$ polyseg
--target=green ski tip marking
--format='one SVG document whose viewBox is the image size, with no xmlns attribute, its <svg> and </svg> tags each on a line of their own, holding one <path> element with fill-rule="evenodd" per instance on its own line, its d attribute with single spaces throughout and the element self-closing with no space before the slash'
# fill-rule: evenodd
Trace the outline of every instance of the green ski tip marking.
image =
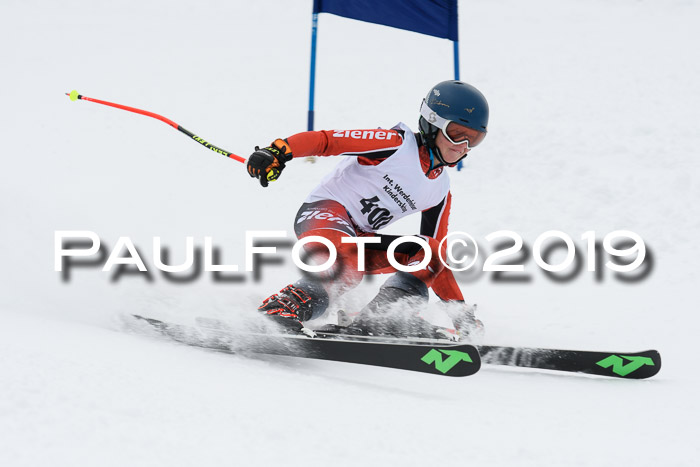
<svg viewBox="0 0 700 467">
<path fill-rule="evenodd" d="M 472 360 L 468 353 L 455 350 L 435 349 L 433 348 L 420 359 L 428 365 L 434 364 L 436 369 L 446 375 L 454 366 L 463 361 L 471 364 Z M 443 358 L 443 354 L 448 356 L 447 360 Z"/>
<path fill-rule="evenodd" d="M 79 96 L 79 94 L 77 90 L 72 90 L 69 95 L 71 101 L 77 101 Z"/>
<path fill-rule="evenodd" d="M 645 365 L 655 366 L 653 360 L 650 358 L 642 356 L 624 356 L 610 355 L 610 356 L 596 363 L 598 365 L 604 368 L 608 368 L 612 367 L 612 372 L 620 376 L 624 377 Z M 626 363 L 623 359 L 630 360 Z"/>
</svg>

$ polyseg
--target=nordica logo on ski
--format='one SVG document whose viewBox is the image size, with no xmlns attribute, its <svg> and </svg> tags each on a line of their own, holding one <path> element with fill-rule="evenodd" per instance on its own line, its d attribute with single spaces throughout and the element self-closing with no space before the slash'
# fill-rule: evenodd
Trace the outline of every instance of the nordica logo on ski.
<svg viewBox="0 0 700 467">
<path fill-rule="evenodd" d="M 604 368 L 612 367 L 612 372 L 622 377 L 624 377 L 635 371 L 645 365 L 655 366 L 652 358 L 641 356 L 623 356 L 611 355 L 596 363 L 598 365 Z M 629 360 L 626 364 L 624 359 Z"/>
<path fill-rule="evenodd" d="M 429 365 L 434 363 L 437 370 L 444 374 L 450 371 L 454 366 L 463 361 L 465 362 L 472 363 L 472 360 L 468 353 L 455 350 L 436 349 L 432 349 L 420 359 L 425 363 Z M 448 358 L 443 358 L 446 354 Z"/>
</svg>

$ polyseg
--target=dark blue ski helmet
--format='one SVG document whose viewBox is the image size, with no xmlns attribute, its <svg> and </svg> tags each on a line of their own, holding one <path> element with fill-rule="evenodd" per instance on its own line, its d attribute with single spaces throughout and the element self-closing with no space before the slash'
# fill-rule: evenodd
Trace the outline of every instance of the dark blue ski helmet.
<svg viewBox="0 0 700 467">
<path fill-rule="evenodd" d="M 482 93 L 472 85 L 459 81 L 452 80 L 439 83 L 430 90 L 421 105 L 419 123 L 420 133 L 424 144 L 437 155 L 442 165 L 446 165 L 435 145 L 435 139 L 439 131 L 446 132 L 449 123 L 454 122 L 480 132 L 481 136 L 478 141 L 470 141 L 470 147 L 476 146 L 485 136 L 488 127 L 489 111 L 488 103 Z"/>
</svg>

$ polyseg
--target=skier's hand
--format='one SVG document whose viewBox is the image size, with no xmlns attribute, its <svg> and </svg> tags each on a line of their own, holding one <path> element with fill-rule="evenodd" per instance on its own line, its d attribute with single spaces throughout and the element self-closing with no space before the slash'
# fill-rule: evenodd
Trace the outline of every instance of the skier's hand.
<svg viewBox="0 0 700 467">
<path fill-rule="evenodd" d="M 255 152 L 248 158 L 247 169 L 251 177 L 259 179 L 262 186 L 267 187 L 269 181 L 274 181 L 278 179 L 287 162 L 292 159 L 292 154 L 288 144 L 283 139 L 277 139 L 268 147 L 263 148 L 255 147 Z"/>
</svg>

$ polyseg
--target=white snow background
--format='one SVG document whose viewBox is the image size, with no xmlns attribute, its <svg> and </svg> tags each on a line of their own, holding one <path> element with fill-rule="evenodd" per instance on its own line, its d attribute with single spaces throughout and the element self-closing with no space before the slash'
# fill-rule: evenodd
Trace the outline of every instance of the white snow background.
<svg viewBox="0 0 700 467">
<path fill-rule="evenodd" d="M 64 93 L 76 89 L 84 95 L 146 109 L 166 116 L 213 143 L 245 157 L 258 145 L 305 130 L 312 1 L 1 1 L 0 6 L 2 165 L 0 169 L 1 292 L 0 297 L 0 466 L 305 465 L 696 465 L 698 453 L 698 285 L 700 100 L 698 56 L 700 5 L 697 1 L 508 0 L 460 2 L 461 78 L 483 90 L 491 106 L 489 136 L 466 160 L 463 172 L 451 171 L 454 200 L 450 227 L 479 238 L 501 229 L 517 231 L 530 246 L 542 231 L 562 230 L 584 247 L 580 235 L 593 229 L 599 238 L 621 228 L 640 234 L 653 254 L 653 271 L 645 280 L 626 284 L 607 269 L 598 283 L 585 268 L 571 281 L 556 284 L 527 259 L 528 283 L 498 284 L 488 274 L 462 286 L 469 301 L 477 303 L 487 331 L 484 343 L 619 351 L 660 350 L 664 364 L 660 374 L 647 381 L 630 381 L 487 367 L 471 378 L 448 378 L 339 363 L 217 354 L 123 331 L 116 316 L 130 311 L 190 323 L 195 316 L 220 316 L 234 321 L 250 314 L 261 299 L 297 278 L 291 264 L 265 266 L 262 281 L 215 283 L 209 273 L 187 283 L 170 283 L 153 265 L 151 238 L 161 236 L 174 264 L 184 260 L 185 236 L 213 237 L 225 263 L 243 265 L 245 230 L 292 230 L 293 215 L 307 193 L 338 160 L 292 161 L 279 181 L 262 190 L 241 165 L 202 148 L 160 121 L 87 102 L 70 102 Z M 316 101 L 317 129 L 389 127 L 402 120 L 416 130 L 419 103 L 433 84 L 453 77 L 451 42 L 324 14 L 320 17 Z M 72 269 L 70 282 L 54 271 L 54 231 L 92 230 L 110 247 L 126 235 L 139 247 L 153 279 L 129 273 L 115 281 L 98 267 Z M 348 300 L 369 300 L 381 279 L 362 285 Z M 393 232 L 414 233 L 419 220 L 407 219 L 389 229 Z"/>
</svg>

